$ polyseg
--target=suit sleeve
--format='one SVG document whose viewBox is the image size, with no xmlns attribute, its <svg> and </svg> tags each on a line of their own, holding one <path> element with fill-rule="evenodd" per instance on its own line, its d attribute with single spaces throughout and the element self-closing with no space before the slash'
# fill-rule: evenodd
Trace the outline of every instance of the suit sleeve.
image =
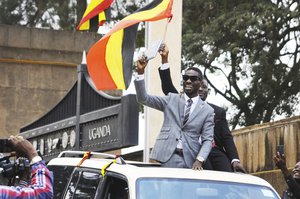
<svg viewBox="0 0 300 199">
<path fill-rule="evenodd" d="M 214 134 L 214 112 L 212 108 L 210 112 L 209 112 L 202 128 L 201 137 L 202 141 L 202 145 L 200 150 L 197 156 L 203 157 L 205 161 L 206 160 L 212 148 L 212 142 Z"/>
<path fill-rule="evenodd" d="M 160 96 L 150 95 L 146 92 L 145 85 L 145 81 L 143 80 L 137 81 L 135 80 L 134 82 L 135 84 L 137 101 L 149 107 L 162 111 L 164 110 L 164 108 L 168 103 L 169 96 Z"/>
<path fill-rule="evenodd" d="M 158 71 L 159 69 L 159 73 L 161 81 L 161 85 L 163 93 L 166 95 L 169 93 L 178 93 L 178 92 L 173 84 L 170 73 L 170 69 L 160 70 L 159 68 Z"/>
<path fill-rule="evenodd" d="M 230 161 L 234 159 L 239 159 L 238 153 L 234 142 L 233 137 L 230 130 L 228 126 L 228 123 L 226 119 L 226 111 L 223 109 L 221 109 L 220 114 L 220 118 L 216 118 L 220 120 L 219 123 L 220 123 L 221 131 L 220 133 L 222 144 L 230 160 Z"/>
</svg>

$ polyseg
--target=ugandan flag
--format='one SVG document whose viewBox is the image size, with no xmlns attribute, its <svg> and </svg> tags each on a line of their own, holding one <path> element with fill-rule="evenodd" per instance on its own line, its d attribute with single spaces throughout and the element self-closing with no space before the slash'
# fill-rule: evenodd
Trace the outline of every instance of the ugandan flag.
<svg viewBox="0 0 300 199">
<path fill-rule="evenodd" d="M 77 30 L 88 30 L 90 29 L 90 25 L 91 19 L 98 16 L 98 26 L 100 26 L 108 19 L 110 19 L 110 10 L 109 8 L 113 1 L 114 0 L 91 0 L 91 1 L 88 5 L 82 18 L 78 26 L 77 25 Z"/>
<path fill-rule="evenodd" d="M 133 56 L 135 48 L 135 41 L 137 32 L 138 24 L 143 21 L 154 21 L 166 18 L 171 18 L 172 16 L 171 10 L 173 2 L 173 0 L 155 0 L 146 6 L 138 10 L 134 13 L 126 17 L 122 20 L 108 33 L 92 46 L 87 55 L 87 66 L 89 74 L 95 85 L 98 90 L 104 90 L 127 89 L 131 80 L 133 63 Z"/>
</svg>

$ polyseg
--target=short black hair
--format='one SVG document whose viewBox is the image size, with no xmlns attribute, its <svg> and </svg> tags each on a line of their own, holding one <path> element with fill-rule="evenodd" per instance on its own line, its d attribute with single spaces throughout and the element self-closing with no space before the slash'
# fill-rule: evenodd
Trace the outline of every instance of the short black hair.
<svg viewBox="0 0 300 199">
<path fill-rule="evenodd" d="M 188 70 L 193 70 L 197 72 L 198 74 L 198 76 L 201 82 L 203 79 L 203 75 L 200 69 L 196 67 L 190 67 L 188 68 L 187 68 L 185 72 L 190 71 Z"/>
</svg>

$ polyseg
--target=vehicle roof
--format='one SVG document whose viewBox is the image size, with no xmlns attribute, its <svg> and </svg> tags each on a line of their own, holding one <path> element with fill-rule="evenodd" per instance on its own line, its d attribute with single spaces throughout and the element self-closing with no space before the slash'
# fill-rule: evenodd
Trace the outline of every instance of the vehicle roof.
<svg viewBox="0 0 300 199">
<path fill-rule="evenodd" d="M 127 164 L 113 164 L 106 169 L 109 171 L 119 173 L 125 176 L 130 180 L 135 180 L 139 178 L 173 178 L 190 179 L 207 180 L 224 182 L 239 183 L 258 185 L 269 187 L 274 190 L 272 186 L 266 181 L 258 177 L 247 174 L 226 172 L 214 171 L 205 170 L 197 171 L 190 169 L 173 168 L 169 168 L 157 167 L 157 164 L 151 164 L 139 162 L 130 161 L 126 161 Z M 66 157 L 61 157 L 59 158 L 55 158 L 50 161 L 47 165 L 64 166 L 74 166 L 78 165 L 82 158 Z M 80 166 L 81 167 L 99 169 L 99 170 L 109 163 L 113 161 L 113 159 L 107 159 L 91 158 L 84 161 Z M 136 167 L 135 164 L 141 165 Z"/>
</svg>

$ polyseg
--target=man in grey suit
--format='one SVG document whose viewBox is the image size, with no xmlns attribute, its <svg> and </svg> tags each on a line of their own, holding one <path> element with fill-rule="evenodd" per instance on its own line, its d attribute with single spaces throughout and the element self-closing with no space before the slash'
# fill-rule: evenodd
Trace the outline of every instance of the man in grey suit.
<svg viewBox="0 0 300 199">
<path fill-rule="evenodd" d="M 148 94 L 145 89 L 144 74 L 144 70 L 147 64 L 145 57 L 142 57 L 138 62 L 138 74 L 135 81 L 137 101 L 147 106 L 164 112 L 164 118 L 163 125 L 155 143 L 154 147 L 151 152 L 150 158 L 159 162 L 165 167 L 190 168 L 197 170 L 202 170 L 202 164 L 207 158 L 211 150 L 212 146 L 214 127 L 214 110 L 207 104 L 202 101 L 198 94 L 198 93 L 203 77 L 201 72 L 198 68 L 192 67 L 186 70 L 185 75 L 183 75 L 184 82 L 183 83 L 183 94 L 178 94 L 170 93 L 166 96 L 156 96 Z"/>
</svg>

